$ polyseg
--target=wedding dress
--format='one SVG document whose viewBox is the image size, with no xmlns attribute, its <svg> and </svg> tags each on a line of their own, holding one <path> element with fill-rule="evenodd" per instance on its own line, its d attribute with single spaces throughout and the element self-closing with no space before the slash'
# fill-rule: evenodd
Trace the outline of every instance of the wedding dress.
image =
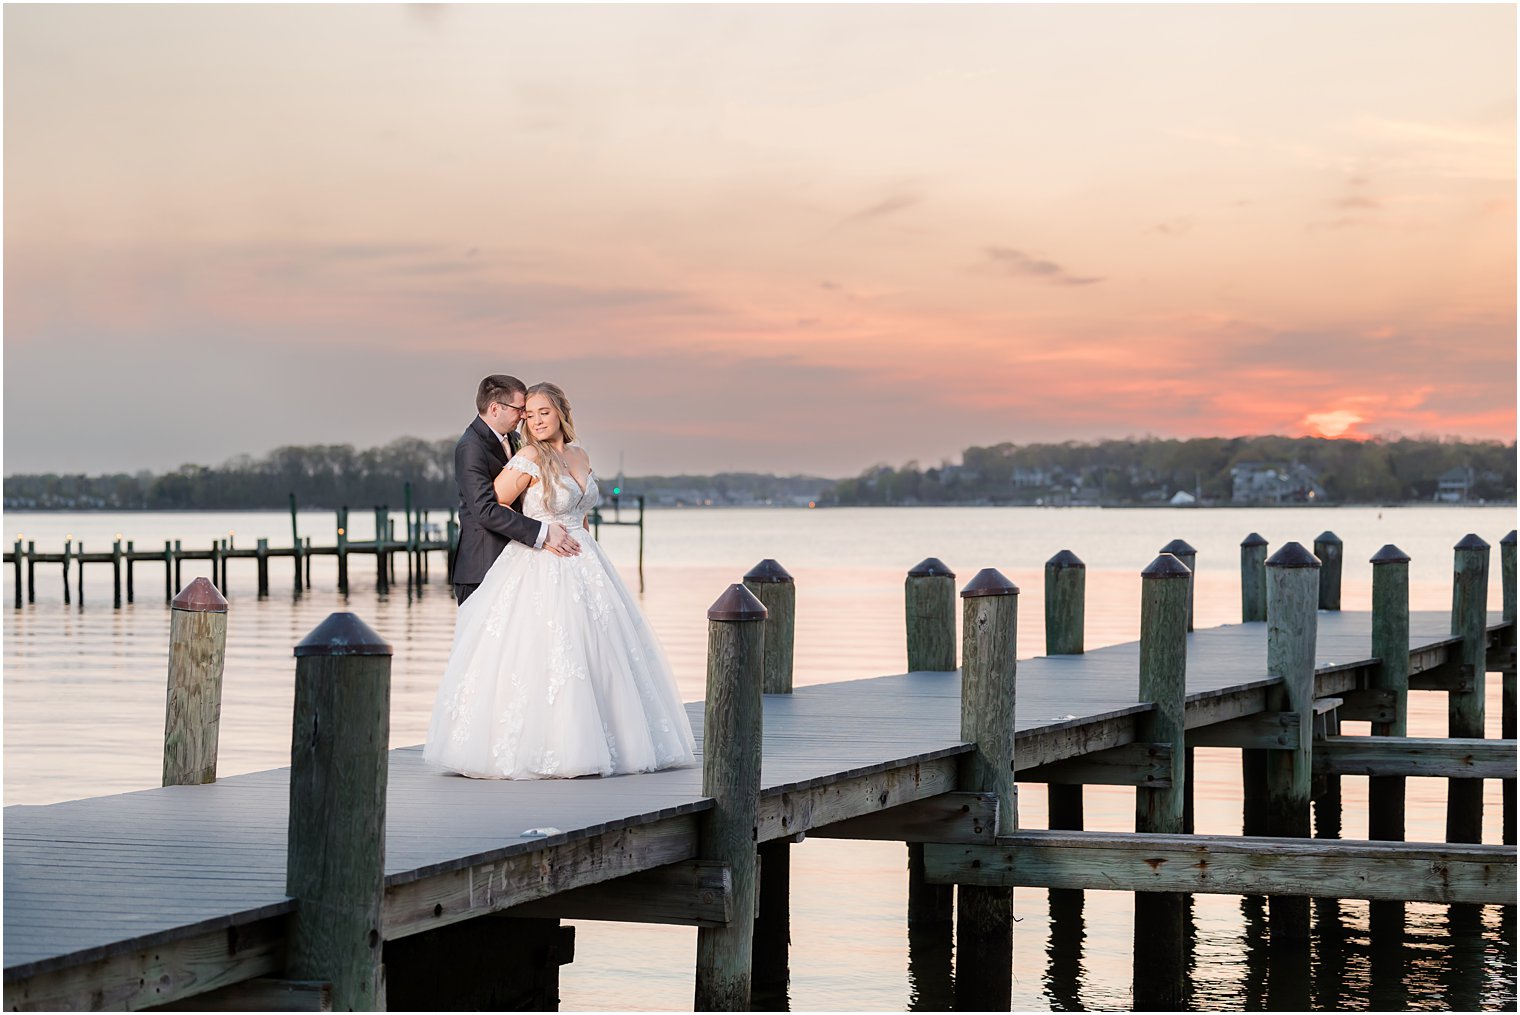
<svg viewBox="0 0 1520 1015">
<path fill-rule="evenodd" d="M 601 548 L 583 526 L 583 517 L 600 501 L 595 476 L 588 474 L 585 490 L 569 474 L 563 475 L 553 509 L 549 508 L 539 467 L 518 454 L 506 466 L 540 479 L 526 490 L 522 509 L 530 518 L 563 524 L 582 549 L 580 555 L 567 558 L 510 541 L 472 595 L 458 609 L 453 647 L 434 704 L 424 759 L 470 777 L 518 779 L 561 778 L 649 771 L 694 763 L 694 738 L 670 667 L 649 626 Z"/>
</svg>

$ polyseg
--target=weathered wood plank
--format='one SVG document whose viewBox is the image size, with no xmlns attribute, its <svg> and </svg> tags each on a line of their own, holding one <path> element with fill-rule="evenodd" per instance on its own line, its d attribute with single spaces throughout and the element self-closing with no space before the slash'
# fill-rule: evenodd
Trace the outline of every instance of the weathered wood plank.
<svg viewBox="0 0 1520 1015">
<path fill-rule="evenodd" d="M 697 854 L 697 816 L 684 815 L 650 824 L 616 829 L 575 841 L 553 843 L 539 849 L 387 887 L 382 915 L 382 935 L 387 939 L 398 938 L 606 880 L 695 858 Z"/>
<path fill-rule="evenodd" d="M 968 792 L 953 792 L 934 797 L 907 803 L 855 818 L 813 828 L 807 834 L 817 838 L 860 839 L 909 842 L 992 842 L 996 832 L 997 802 L 995 794 Z"/>
<path fill-rule="evenodd" d="M 134 1010 L 189 997 L 241 981 L 278 972 L 284 962 L 286 917 L 278 917 L 215 931 L 69 967 L 4 981 L 4 1003 L 6 1010 L 47 1011 Z"/>
<path fill-rule="evenodd" d="M 568 920 L 593 920 L 695 926 L 728 926 L 732 913 L 732 882 L 730 868 L 721 862 L 693 860 L 657 868 L 552 895 L 545 898 L 511 907 L 503 915 L 514 917 L 543 917 Z"/>
<path fill-rule="evenodd" d="M 1168 743 L 1131 743 L 1078 757 L 1018 771 L 1018 781 L 1067 785 L 1110 785 L 1167 788 L 1172 785 L 1172 745 Z"/>
<path fill-rule="evenodd" d="M 1315 742 L 1314 771 L 1336 774 L 1379 776 L 1400 776 L 1490 779 L 1514 778 L 1516 769 L 1516 741 L 1473 738 L 1417 738 L 1374 736 L 1330 736 Z"/>
<path fill-rule="evenodd" d="M 1298 745 L 1300 718 L 1296 712 L 1264 712 L 1259 714 L 1188 730 L 1187 738 L 1190 745 L 1206 747 L 1288 750 L 1296 749 Z"/>
<path fill-rule="evenodd" d="M 260 977 L 189 998 L 153 1007 L 152 1011 L 246 1011 L 333 1012 L 331 984 L 323 981 L 302 981 Z"/>
<path fill-rule="evenodd" d="M 1254 837 L 1182 836 L 1092 832 L 1025 831 L 999 837 L 995 845 L 925 845 L 928 880 L 941 883 L 1227 894 L 1264 894 L 1457 903 L 1512 904 L 1516 896 L 1516 847 Z"/>
<path fill-rule="evenodd" d="M 757 824 L 758 842 L 773 841 L 823 826 L 951 792 L 956 789 L 957 756 L 951 755 L 902 767 L 873 772 L 830 783 L 823 783 L 795 790 L 763 795 L 760 800 Z"/>
</svg>

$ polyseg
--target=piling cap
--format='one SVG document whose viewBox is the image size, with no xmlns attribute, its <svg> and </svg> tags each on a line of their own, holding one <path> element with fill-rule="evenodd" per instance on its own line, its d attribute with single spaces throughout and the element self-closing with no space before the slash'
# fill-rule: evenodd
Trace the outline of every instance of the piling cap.
<svg viewBox="0 0 1520 1015">
<path fill-rule="evenodd" d="M 1046 569 L 1085 569 L 1085 564 L 1072 551 L 1063 549 L 1046 562 Z"/>
<path fill-rule="evenodd" d="M 331 614 L 294 647 L 294 657 L 379 656 L 393 656 L 392 646 L 352 612 L 336 612 Z"/>
<path fill-rule="evenodd" d="M 228 608 L 227 601 L 210 580 L 204 577 L 198 577 L 186 586 L 174 599 L 171 604 L 172 609 L 188 612 L 226 613 Z"/>
<path fill-rule="evenodd" d="M 956 576 L 944 563 L 937 558 L 930 557 L 924 560 L 907 571 L 908 577 L 947 577 L 952 579 Z"/>
<path fill-rule="evenodd" d="M 1172 541 L 1157 552 L 1164 554 L 1171 554 L 1179 557 L 1184 554 L 1197 554 L 1196 549 L 1180 538 Z"/>
<path fill-rule="evenodd" d="M 1517 535 L 1516 530 L 1511 530 L 1508 534 L 1501 539 L 1501 545 L 1515 545 L 1517 541 Z"/>
<path fill-rule="evenodd" d="M 1288 542 L 1265 562 L 1268 567 L 1301 567 L 1318 568 L 1322 566 L 1320 560 L 1298 542 Z"/>
<path fill-rule="evenodd" d="M 763 621 L 767 615 L 767 608 L 743 584 L 732 584 L 709 608 L 707 616 L 710 621 Z"/>
<path fill-rule="evenodd" d="M 773 559 L 767 558 L 755 565 L 743 578 L 744 582 L 765 583 L 794 583 L 794 579 L 785 568 Z"/>
<path fill-rule="evenodd" d="M 1269 543 L 1261 535 L 1255 532 L 1251 532 L 1242 541 L 1240 545 L 1242 547 L 1266 546 Z"/>
<path fill-rule="evenodd" d="M 1016 585 L 994 568 L 983 568 L 973 578 L 960 592 L 961 598 L 970 598 L 990 596 L 1018 595 L 1020 591 Z"/>
<path fill-rule="evenodd" d="M 1408 563 L 1411 558 L 1396 546 L 1392 544 L 1385 544 L 1369 561 L 1375 565 L 1397 563 Z"/>
<path fill-rule="evenodd" d="M 1188 578 L 1193 572 L 1177 557 L 1170 553 L 1162 553 L 1141 572 L 1141 577 L 1145 579 L 1163 579 Z"/>
<path fill-rule="evenodd" d="M 1343 541 L 1332 531 L 1326 530 L 1314 539 L 1316 544 L 1323 543 L 1330 543 L 1341 544 Z"/>
<path fill-rule="evenodd" d="M 1474 533 L 1469 533 L 1455 545 L 1454 550 L 1486 550 L 1490 549 L 1490 545 Z"/>
</svg>

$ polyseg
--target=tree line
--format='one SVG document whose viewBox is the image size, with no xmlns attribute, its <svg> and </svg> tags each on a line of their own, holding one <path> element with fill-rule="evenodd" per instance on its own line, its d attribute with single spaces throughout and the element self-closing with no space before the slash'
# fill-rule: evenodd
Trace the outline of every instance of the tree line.
<svg viewBox="0 0 1520 1015">
<path fill-rule="evenodd" d="M 1274 471 L 1307 475 L 1325 503 L 1394 503 L 1433 501 L 1442 478 L 1456 470 L 1468 478 L 1465 499 L 1513 501 L 1516 495 L 1516 443 L 1402 437 L 1361 441 L 1264 436 L 1178 440 L 1151 438 L 1019 445 L 1011 443 L 966 448 L 961 464 L 925 468 L 912 461 L 901 468 L 879 465 L 833 486 L 831 502 L 842 505 L 1079 502 L 1117 506 L 1164 502 L 1180 490 L 1204 503 L 1237 503 L 1237 478 L 1242 472 Z"/>
<path fill-rule="evenodd" d="M 966 448 L 961 464 L 876 466 L 849 480 L 732 472 L 709 476 L 629 477 L 623 485 L 625 495 L 693 488 L 716 490 L 729 502 L 757 502 L 815 496 L 823 504 L 868 505 L 1061 502 L 1065 498 L 1114 506 L 1153 503 L 1181 490 L 1207 502 L 1230 503 L 1238 468 L 1299 468 L 1313 476 L 1326 501 L 1337 503 L 1387 503 L 1432 500 L 1442 476 L 1458 469 L 1470 477 L 1469 499 L 1515 500 L 1516 444 L 1414 437 L 1361 441 L 1269 436 L 1180 440 L 1154 438 L 1018 445 L 1011 443 Z M 402 505 L 404 483 L 412 483 L 414 507 L 444 510 L 458 503 L 453 476 L 454 439 L 402 438 L 365 451 L 346 444 L 279 447 L 263 457 L 239 456 L 218 467 L 185 465 L 171 472 L 98 475 L 23 474 L 4 477 L 4 502 L 8 509 L 237 510 L 285 508 L 293 492 L 302 507 Z"/>
</svg>

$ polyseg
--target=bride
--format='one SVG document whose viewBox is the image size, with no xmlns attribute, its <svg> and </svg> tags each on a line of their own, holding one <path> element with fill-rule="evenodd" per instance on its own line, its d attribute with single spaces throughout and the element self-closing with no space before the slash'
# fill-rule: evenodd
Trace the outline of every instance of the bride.
<svg viewBox="0 0 1520 1015">
<path fill-rule="evenodd" d="M 579 556 L 561 557 L 509 541 L 475 592 L 458 609 L 454 644 L 434 703 L 424 759 L 469 777 L 517 779 L 562 778 L 647 771 L 694 764 L 694 739 L 671 670 L 653 634 L 604 552 L 584 528 L 584 517 L 600 500 L 586 451 L 576 441 L 570 404 L 559 386 L 540 382 L 527 390 L 524 444 L 494 481 L 498 503 L 510 505 L 523 495 L 523 512 L 534 519 L 562 523 L 583 549 Z"/>
</svg>

